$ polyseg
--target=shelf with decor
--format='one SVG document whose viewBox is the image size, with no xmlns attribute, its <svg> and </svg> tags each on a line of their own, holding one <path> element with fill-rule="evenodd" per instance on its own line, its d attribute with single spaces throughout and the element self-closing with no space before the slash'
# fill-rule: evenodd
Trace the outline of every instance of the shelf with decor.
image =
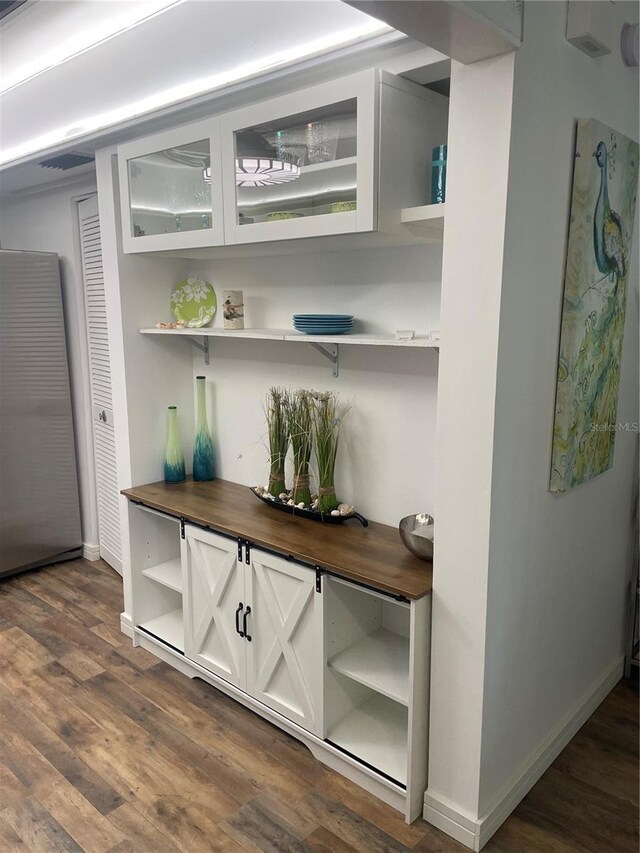
<svg viewBox="0 0 640 853">
<path fill-rule="evenodd" d="M 255 329 L 233 330 L 205 327 L 194 329 L 185 328 L 177 329 L 165 329 L 151 327 L 139 329 L 140 334 L 179 337 L 185 338 L 204 353 L 205 364 L 209 364 L 210 360 L 209 338 L 226 338 L 264 340 L 305 343 L 311 345 L 320 352 L 331 362 L 334 379 L 339 375 L 339 345 L 380 346 L 402 348 L 430 348 L 436 351 L 440 348 L 440 336 L 430 335 L 417 335 L 410 339 L 400 338 L 390 334 L 368 333 L 333 335 L 310 335 L 291 329 Z"/>
<path fill-rule="evenodd" d="M 444 234 L 445 212 L 445 203 L 441 203 L 404 208 L 401 211 L 401 223 L 416 236 L 434 239 L 442 239 Z"/>
</svg>

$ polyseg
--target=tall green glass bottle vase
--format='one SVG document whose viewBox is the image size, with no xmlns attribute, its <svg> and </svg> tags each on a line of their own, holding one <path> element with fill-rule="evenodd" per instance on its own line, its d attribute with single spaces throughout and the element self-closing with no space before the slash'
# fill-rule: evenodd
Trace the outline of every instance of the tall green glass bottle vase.
<svg viewBox="0 0 640 853">
<path fill-rule="evenodd" d="M 166 483 L 179 483 L 184 481 L 186 477 L 185 472 L 185 463 L 180 441 L 177 416 L 177 410 L 176 406 L 168 406 L 168 431 L 165 455 L 164 472 L 164 478 Z"/>
<path fill-rule="evenodd" d="M 213 445 L 208 425 L 206 407 L 206 377 L 197 375 L 196 380 L 197 408 L 197 419 L 193 458 L 193 481 L 209 481 L 215 479 L 215 465 Z"/>
</svg>

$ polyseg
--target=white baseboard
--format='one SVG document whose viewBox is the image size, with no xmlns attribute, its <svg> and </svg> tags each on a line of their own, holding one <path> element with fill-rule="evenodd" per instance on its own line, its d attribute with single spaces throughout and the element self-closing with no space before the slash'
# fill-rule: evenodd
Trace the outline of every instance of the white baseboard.
<svg viewBox="0 0 640 853">
<path fill-rule="evenodd" d="M 83 543 L 82 555 L 84 559 L 91 561 L 95 561 L 100 559 L 100 549 L 98 544 L 93 544 Z"/>
<path fill-rule="evenodd" d="M 101 551 L 101 555 L 103 560 L 109 565 L 121 576 L 123 575 L 122 565 L 122 561 L 106 547 L 102 545 Z"/>
<path fill-rule="evenodd" d="M 480 851 L 556 758 L 622 677 L 624 668 L 624 657 L 620 657 L 598 680 L 565 717 L 514 776 L 482 817 L 473 821 L 427 791 L 424 800 L 424 819 L 474 851 Z"/>
<path fill-rule="evenodd" d="M 131 618 L 128 614 L 124 612 L 120 614 L 120 624 L 121 632 L 127 636 L 133 639 L 134 635 L 133 625 Z"/>
<path fill-rule="evenodd" d="M 476 849 L 475 846 L 477 822 L 469 819 L 427 792 L 425 794 L 423 816 L 425 820 L 470 849 Z"/>
</svg>

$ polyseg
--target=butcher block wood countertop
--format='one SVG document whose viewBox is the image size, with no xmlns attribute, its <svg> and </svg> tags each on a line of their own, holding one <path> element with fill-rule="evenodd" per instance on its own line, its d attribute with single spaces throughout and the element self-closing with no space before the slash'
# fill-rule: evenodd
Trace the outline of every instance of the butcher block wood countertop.
<svg viewBox="0 0 640 853">
<path fill-rule="evenodd" d="M 222 533 L 247 540 L 256 545 L 322 568 L 331 573 L 407 599 L 418 599 L 430 592 L 432 585 L 432 565 L 413 556 L 402 544 L 397 529 L 371 521 L 366 529 L 355 520 L 339 524 L 328 524 L 294 516 L 271 508 L 257 499 L 248 487 L 222 480 L 195 482 L 190 479 L 180 484 L 167 484 L 163 481 L 127 489 L 122 492 L 130 500 Z"/>
</svg>

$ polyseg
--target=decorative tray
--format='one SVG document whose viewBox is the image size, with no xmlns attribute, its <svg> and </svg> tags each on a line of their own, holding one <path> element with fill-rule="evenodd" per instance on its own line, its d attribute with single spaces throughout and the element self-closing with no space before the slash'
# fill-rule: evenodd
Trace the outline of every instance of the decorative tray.
<svg viewBox="0 0 640 853">
<path fill-rule="evenodd" d="M 274 508 L 290 514 L 320 522 L 332 524 L 341 523 L 353 519 L 358 520 L 365 527 L 369 526 L 366 518 L 360 514 L 354 511 L 347 515 L 340 515 L 334 516 L 326 513 L 322 513 L 308 508 L 301 508 L 297 506 L 292 506 L 277 498 L 268 498 L 260 494 L 256 491 L 256 487 L 249 487 L 256 497 L 264 503 Z"/>
</svg>

